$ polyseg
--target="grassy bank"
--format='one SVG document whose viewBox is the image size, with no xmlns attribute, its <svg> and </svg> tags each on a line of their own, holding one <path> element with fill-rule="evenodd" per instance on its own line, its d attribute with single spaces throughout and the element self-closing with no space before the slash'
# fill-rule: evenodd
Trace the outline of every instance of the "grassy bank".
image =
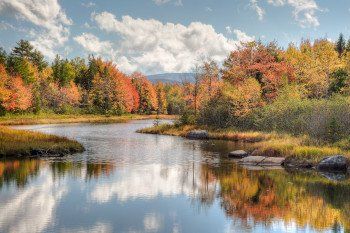
<svg viewBox="0 0 350 233">
<path fill-rule="evenodd" d="M 96 115 L 88 114 L 76 114 L 78 115 L 70 114 L 50 114 L 44 113 L 46 114 L 22 114 L 24 115 L 16 114 L 9 114 L 5 116 L 0 117 L 0 125 L 6 125 L 4 126 L 15 125 L 21 125 L 44 124 L 72 123 L 121 123 L 126 122 L 132 120 L 155 119 L 157 118 L 157 115 L 141 115 L 131 114 L 119 116 Z M 159 118 L 164 119 L 173 119 L 175 116 L 163 115 L 159 115 Z"/>
<path fill-rule="evenodd" d="M 33 156 L 62 155 L 81 152 L 85 150 L 82 145 L 76 141 L 61 137 L 34 132 L 21 130 L 16 130 L 1 126 L 0 127 L 0 157 L 22 157 Z"/>
<path fill-rule="evenodd" d="M 251 131 L 244 132 L 236 131 L 233 129 L 218 130 L 210 128 L 202 127 L 200 128 L 203 129 L 208 130 L 210 139 L 230 140 L 233 141 L 250 143 L 251 151 L 255 155 L 275 156 L 273 157 L 281 156 L 286 157 L 289 162 L 302 165 L 309 164 L 313 165 L 320 161 L 324 157 L 332 155 L 341 154 L 350 157 L 350 151 L 337 144 L 319 144 L 306 136 L 294 137 L 286 134 L 257 132 Z M 157 126 L 140 130 L 138 131 L 141 133 L 156 134 L 179 136 L 186 136 L 189 131 L 196 129 L 198 129 L 198 127 L 190 125 L 178 126 L 165 124 Z"/>
</svg>

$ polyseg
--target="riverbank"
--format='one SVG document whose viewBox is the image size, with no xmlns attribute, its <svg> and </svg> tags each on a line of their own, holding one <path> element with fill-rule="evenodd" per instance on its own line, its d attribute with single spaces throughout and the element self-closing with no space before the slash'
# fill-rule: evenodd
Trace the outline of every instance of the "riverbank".
<svg viewBox="0 0 350 233">
<path fill-rule="evenodd" d="M 0 116 L 0 125 L 6 126 L 17 125 L 49 124 L 70 123 L 124 123 L 133 120 L 158 119 L 175 119 L 177 116 L 169 115 L 142 115 L 132 114 L 117 116 L 100 115 L 90 114 L 46 114 L 9 114 L 5 116 Z"/>
<path fill-rule="evenodd" d="M 141 115 L 131 114 L 119 116 L 94 115 L 84 114 L 79 114 L 75 115 L 71 114 L 46 114 L 11 114 L 0 117 L 0 157 L 12 157 L 51 156 L 61 156 L 81 152 L 85 150 L 79 142 L 62 137 L 61 137 L 28 131 L 11 129 L 6 126 L 23 125 L 43 124 L 92 123 L 124 123 L 133 120 L 158 119 L 175 119 L 177 116 L 165 115 Z"/>
<path fill-rule="evenodd" d="M 61 156 L 76 153 L 83 152 L 84 148 L 79 142 L 63 137 L 28 131 L 11 129 L 7 127 L 0 126 L 0 158 L 20 157 L 51 156 Z"/>
<path fill-rule="evenodd" d="M 241 132 L 230 129 L 220 130 L 204 127 L 200 127 L 200 129 L 208 131 L 208 139 L 226 140 L 249 143 L 250 153 L 256 156 L 279 157 L 286 157 L 285 166 L 290 167 L 310 168 L 315 166 L 324 158 L 328 156 L 340 154 L 350 158 L 350 151 L 341 147 L 340 145 L 322 144 L 316 142 L 305 136 L 301 137 L 295 137 L 285 134 L 271 133 L 255 132 L 251 131 L 247 132 Z M 189 132 L 199 128 L 195 126 L 191 125 L 178 126 L 176 125 L 163 124 L 161 125 L 139 130 L 139 133 L 157 134 L 177 136 L 186 137 Z"/>
</svg>

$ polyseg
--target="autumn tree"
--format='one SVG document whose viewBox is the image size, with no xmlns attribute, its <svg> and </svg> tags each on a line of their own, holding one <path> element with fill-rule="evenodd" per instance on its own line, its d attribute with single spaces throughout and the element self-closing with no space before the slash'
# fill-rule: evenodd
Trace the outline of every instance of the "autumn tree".
<svg viewBox="0 0 350 233">
<path fill-rule="evenodd" d="M 89 98 L 94 107 L 98 109 L 98 111 L 105 113 L 110 113 L 119 114 L 127 112 L 131 112 L 136 111 L 135 107 L 138 107 L 138 96 L 136 91 L 129 78 L 124 74 L 117 69 L 116 66 L 109 62 L 104 62 L 100 59 L 97 59 L 94 61 L 97 68 L 97 72 L 92 82 L 92 87 Z"/>
<path fill-rule="evenodd" d="M 280 56 L 281 52 L 273 43 L 266 46 L 259 42 L 253 42 L 242 45 L 242 47 L 237 50 L 232 52 L 223 64 L 222 75 L 223 80 L 227 81 L 234 85 L 240 85 L 245 79 L 252 78 L 256 79 L 261 86 L 263 98 L 268 102 L 276 98 L 278 89 L 286 83 L 291 81 L 293 78 L 293 70 L 285 60 Z"/>
<path fill-rule="evenodd" d="M 32 105 L 32 93 L 30 87 L 30 86 L 25 85 L 21 77 L 17 76 L 14 76 L 9 79 L 8 87 L 10 92 L 10 96 L 7 100 L 3 101 L 3 107 L 8 111 L 12 111 L 14 112 L 19 111 L 23 111 L 29 109 Z"/>
<path fill-rule="evenodd" d="M 168 114 L 181 114 L 184 110 L 186 103 L 185 104 L 184 92 L 182 87 L 180 84 L 176 83 L 173 84 L 167 83 L 164 88 L 166 97 L 167 106 L 167 110 Z"/>
<path fill-rule="evenodd" d="M 307 96 L 311 98 L 319 98 L 327 96 L 330 83 L 330 74 L 342 65 L 337 53 L 334 49 L 334 44 L 325 39 L 320 39 L 313 42 L 312 44 L 309 40 L 302 41 L 299 48 L 291 44 L 284 54 L 284 57 L 293 68 L 295 75 L 295 82 L 305 88 Z"/>
<path fill-rule="evenodd" d="M 167 114 L 167 102 L 165 90 L 165 85 L 161 82 L 157 82 L 155 86 L 155 88 L 157 96 L 158 114 Z"/>
<path fill-rule="evenodd" d="M 219 69 L 218 65 L 215 61 L 211 60 L 204 62 L 201 68 L 201 77 L 202 75 L 201 81 L 201 85 L 203 85 L 203 95 L 204 101 L 208 101 L 209 100 L 214 96 L 216 95 L 219 89 L 219 79 L 220 81 L 219 73 Z"/>
<path fill-rule="evenodd" d="M 132 85 L 136 88 L 136 89 L 139 95 L 140 101 L 139 112 L 149 114 L 153 111 L 158 111 L 157 95 L 156 91 L 154 87 L 150 81 L 142 74 L 138 72 L 131 74 Z"/>
</svg>

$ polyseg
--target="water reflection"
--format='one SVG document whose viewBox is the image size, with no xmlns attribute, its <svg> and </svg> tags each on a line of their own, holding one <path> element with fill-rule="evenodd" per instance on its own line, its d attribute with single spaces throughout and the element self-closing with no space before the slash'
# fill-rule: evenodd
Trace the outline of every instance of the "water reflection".
<svg viewBox="0 0 350 233">
<path fill-rule="evenodd" d="M 134 134 L 134 130 L 150 123 L 145 121 L 143 125 L 133 124 L 109 125 L 72 125 L 61 128 L 57 126 L 40 126 L 42 132 L 54 132 L 61 135 L 72 135 L 82 141 L 88 150 L 83 154 L 61 159 L 47 160 L 14 160 L 0 161 L 0 232 L 290 232 L 301 231 L 350 232 L 350 181 L 345 175 L 319 174 L 312 172 L 298 173 L 281 170 L 265 171 L 254 171 L 239 167 L 221 155 L 235 148 L 244 149 L 244 145 L 217 141 L 209 142 L 189 141 L 185 139 L 172 137 Z M 331 177 L 343 177 L 340 180 Z"/>
</svg>

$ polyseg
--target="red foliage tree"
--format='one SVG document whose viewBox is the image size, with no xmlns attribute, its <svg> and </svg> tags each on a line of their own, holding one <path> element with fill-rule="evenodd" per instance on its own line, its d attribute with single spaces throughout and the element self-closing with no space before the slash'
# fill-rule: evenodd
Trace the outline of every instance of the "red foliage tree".
<svg viewBox="0 0 350 233">
<path fill-rule="evenodd" d="M 132 85 L 133 84 L 139 94 L 140 100 L 139 112 L 144 113 L 152 113 L 150 112 L 155 111 L 158 109 L 157 94 L 155 89 L 151 82 L 142 74 L 138 72 L 131 74 Z"/>
<path fill-rule="evenodd" d="M 16 76 L 9 78 L 9 82 L 8 87 L 10 91 L 10 95 L 9 99 L 5 100 L 2 105 L 8 111 L 22 111 L 26 110 L 32 106 L 32 102 L 33 98 L 32 92 L 30 86 L 26 86 L 23 81 L 21 77 L 17 76 Z"/>
<path fill-rule="evenodd" d="M 97 68 L 97 72 L 93 80 L 93 86 L 90 98 L 94 105 L 97 105 L 98 108 L 104 111 L 111 111 L 120 113 L 125 112 L 135 112 L 139 105 L 139 97 L 135 88 L 132 84 L 130 79 L 123 73 L 117 69 L 117 67 L 110 62 L 104 62 L 100 59 L 95 59 L 94 61 Z"/>
<path fill-rule="evenodd" d="M 245 79 L 250 78 L 254 78 L 261 84 L 263 97 L 268 101 L 274 99 L 277 95 L 278 88 L 287 82 L 292 81 L 294 76 L 292 67 L 280 57 L 281 50 L 277 48 L 275 44 L 272 43 L 266 46 L 260 43 L 253 42 L 244 45 L 242 48 L 232 52 L 224 63 L 223 75 L 223 79 L 233 84 L 240 84 Z"/>
</svg>

